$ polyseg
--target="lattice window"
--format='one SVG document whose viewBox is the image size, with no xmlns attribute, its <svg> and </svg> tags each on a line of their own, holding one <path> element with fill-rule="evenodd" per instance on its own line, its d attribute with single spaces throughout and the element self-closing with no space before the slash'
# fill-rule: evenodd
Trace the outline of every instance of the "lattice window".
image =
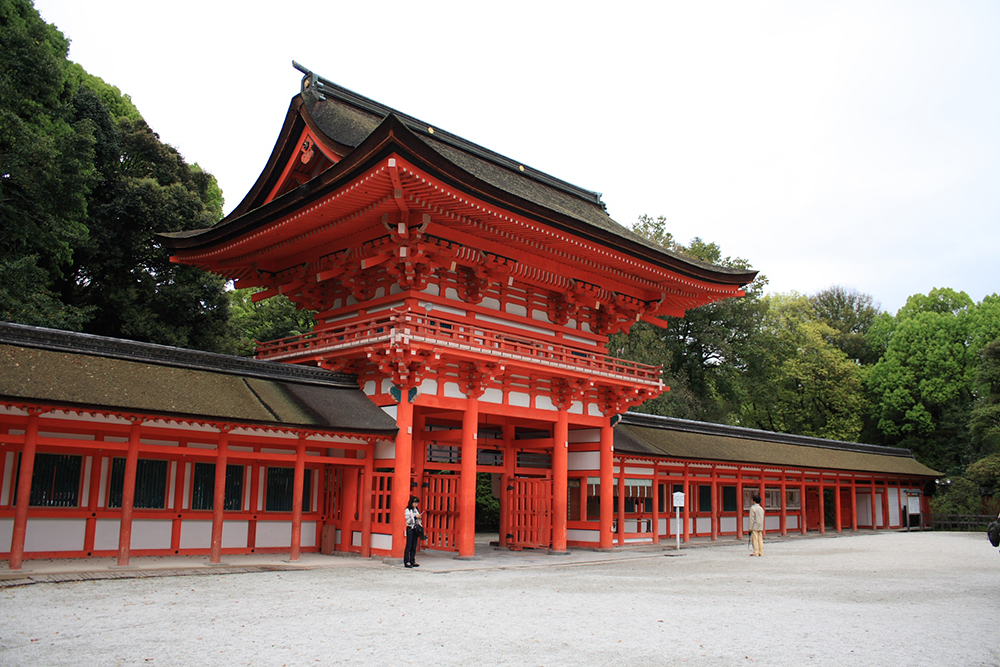
<svg viewBox="0 0 1000 667">
<path fill-rule="evenodd" d="M 82 456 L 35 453 L 29 502 L 29 506 L 44 507 L 77 507 L 79 502 L 80 481 L 82 461 Z M 19 456 L 17 469 L 14 474 L 15 485 L 13 498 L 16 498 L 19 479 L 20 461 Z"/>
<path fill-rule="evenodd" d="M 164 509 L 166 505 L 167 474 L 168 462 L 163 460 L 138 459 L 137 464 L 133 508 L 138 509 Z M 126 458 L 114 458 L 112 464 L 107 507 L 112 508 L 122 508 Z"/>
<path fill-rule="evenodd" d="M 293 510 L 294 468 L 268 467 L 266 475 L 266 494 L 265 511 L 288 512 Z M 311 508 L 310 501 L 311 497 L 312 471 L 307 468 L 304 472 L 302 507 L 302 512 L 309 512 Z"/>
<path fill-rule="evenodd" d="M 392 479 L 393 473 L 374 473 L 372 477 L 372 524 L 389 525 L 391 521 L 390 511 L 391 507 L 392 485 Z"/>
<path fill-rule="evenodd" d="M 211 510 L 214 506 L 214 489 L 216 464 L 210 463 L 196 462 L 193 470 L 191 509 L 196 510 Z M 244 473 L 244 466 L 229 464 L 226 468 L 224 509 L 228 511 L 237 511 L 242 510 Z"/>
</svg>

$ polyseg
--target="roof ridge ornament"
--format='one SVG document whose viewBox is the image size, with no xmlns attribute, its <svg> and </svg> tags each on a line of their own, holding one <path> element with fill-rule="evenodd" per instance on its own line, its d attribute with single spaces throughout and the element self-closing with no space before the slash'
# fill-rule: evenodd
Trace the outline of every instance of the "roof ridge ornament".
<svg viewBox="0 0 1000 667">
<path fill-rule="evenodd" d="M 309 92 L 319 101 L 325 101 L 326 97 L 323 93 L 323 85 L 316 73 L 302 65 L 293 59 L 292 62 L 293 67 L 304 74 L 301 83 L 300 92 L 303 94 Z"/>
</svg>

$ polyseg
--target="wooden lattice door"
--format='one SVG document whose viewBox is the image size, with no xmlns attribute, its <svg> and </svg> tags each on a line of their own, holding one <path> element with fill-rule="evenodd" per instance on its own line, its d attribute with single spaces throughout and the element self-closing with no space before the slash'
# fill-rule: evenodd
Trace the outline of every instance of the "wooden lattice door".
<svg viewBox="0 0 1000 667">
<path fill-rule="evenodd" d="M 551 544 L 551 509 L 552 483 L 551 479 L 537 478 L 510 478 L 507 490 L 508 516 L 507 537 L 507 547 L 517 550 L 525 548 L 548 548 Z"/>
<path fill-rule="evenodd" d="M 423 519 L 426 541 L 421 544 L 422 548 L 438 549 L 449 551 L 457 551 L 460 475 L 428 474 L 424 476 L 425 482 L 424 515 Z"/>
</svg>

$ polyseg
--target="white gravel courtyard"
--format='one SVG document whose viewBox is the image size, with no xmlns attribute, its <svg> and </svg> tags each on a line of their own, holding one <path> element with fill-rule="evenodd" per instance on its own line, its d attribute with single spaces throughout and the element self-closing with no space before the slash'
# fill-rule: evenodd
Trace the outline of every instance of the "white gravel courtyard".
<svg viewBox="0 0 1000 667">
<path fill-rule="evenodd" d="M 746 545 L 729 542 L 675 552 L 669 547 L 608 553 L 583 552 L 565 557 L 483 552 L 482 561 L 456 561 L 445 555 L 424 555 L 422 568 L 411 570 L 369 559 L 339 559 L 336 567 L 292 571 L 48 583 L 0 588 L 0 664 L 4 667 L 62 665 L 259 666 L 304 665 L 665 665 L 724 666 L 729 665 L 1000 666 L 1000 556 L 979 533 L 892 532 L 766 542 L 764 558 L 748 558 Z"/>
</svg>

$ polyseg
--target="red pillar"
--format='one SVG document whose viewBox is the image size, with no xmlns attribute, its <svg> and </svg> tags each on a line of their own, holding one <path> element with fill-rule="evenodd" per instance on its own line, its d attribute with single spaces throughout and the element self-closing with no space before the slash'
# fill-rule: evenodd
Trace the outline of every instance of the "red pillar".
<svg viewBox="0 0 1000 667">
<path fill-rule="evenodd" d="M 710 522 L 711 528 L 711 541 L 717 541 L 719 530 L 719 508 L 717 482 L 717 470 L 714 464 L 712 467 L 710 504 L 711 504 Z"/>
<path fill-rule="evenodd" d="M 15 513 L 9 560 L 9 568 L 14 571 L 22 568 L 26 528 L 37 439 L 39 412 L 32 410 L 29 414 L 21 456 L 21 463 L 18 481 L 18 490 L 15 502 Z"/>
<path fill-rule="evenodd" d="M 413 407 L 409 400 L 410 387 L 402 386 L 400 390 L 400 397 L 397 409 L 397 424 L 398 430 L 395 442 L 395 463 L 392 484 L 391 502 L 392 538 L 391 557 L 402 559 L 405 547 L 405 511 L 410 495 L 412 455 Z M 371 488 L 366 490 L 370 497 Z M 371 476 L 367 483 L 371 485 Z"/>
<path fill-rule="evenodd" d="M 856 479 L 852 476 L 851 483 L 851 505 L 852 527 L 853 532 L 858 532 L 857 509 L 857 494 Z"/>
<path fill-rule="evenodd" d="M 872 530 L 876 531 L 878 528 L 876 505 L 877 498 L 874 475 L 871 477 L 870 490 L 871 498 L 870 502 L 871 510 Z"/>
<path fill-rule="evenodd" d="M 618 498 L 616 510 L 617 518 L 617 545 L 622 547 L 625 543 L 625 512 L 624 508 L 625 498 L 625 467 L 624 460 L 620 458 L 618 462 L 619 466 L 619 470 L 617 478 L 618 494 Z"/>
<path fill-rule="evenodd" d="M 475 556 L 475 516 L 477 456 L 478 412 L 478 398 L 471 397 L 467 399 L 466 409 L 463 415 L 459 496 L 459 517 L 458 536 L 459 558 L 470 558 Z"/>
<path fill-rule="evenodd" d="M 296 458 L 294 471 L 292 515 L 291 547 L 289 560 L 296 561 L 300 558 L 302 513 L 305 467 L 305 444 L 306 434 L 300 433 L 296 448 Z"/>
<path fill-rule="evenodd" d="M 652 525 L 653 523 L 652 540 L 653 544 L 660 544 L 659 523 L 660 516 L 659 509 L 659 500 L 660 496 L 659 491 L 660 486 L 659 475 L 660 470 L 658 465 L 654 461 L 653 472 L 652 499 Z"/>
<path fill-rule="evenodd" d="M 130 557 L 130 549 L 133 511 L 140 433 L 139 420 L 133 420 L 131 428 L 124 475 L 120 527 L 118 558 L 117 565 L 121 567 L 128 566 Z"/>
<path fill-rule="evenodd" d="M 883 527 L 889 530 L 890 526 L 889 508 L 888 493 L 889 488 L 888 485 L 888 481 L 886 481 L 883 488 L 882 500 L 883 516 Z"/>
<path fill-rule="evenodd" d="M 361 556 L 370 558 L 371 552 L 372 499 L 373 489 L 374 461 L 374 445 L 366 449 L 364 469 L 359 481 L 360 497 L 361 527 L 362 534 L 361 539 Z M 395 546 L 398 541 L 395 524 L 393 530 L 393 553 L 395 553 Z M 400 520 L 395 523 L 404 523 L 403 530 L 405 532 L 405 521 Z M 400 554 L 405 547 L 405 543 L 401 543 Z M 391 505 L 391 511 L 396 512 L 395 505 Z M 392 516 L 402 517 L 402 514 Z M 405 511 L 405 502 L 402 507 Z"/>
<path fill-rule="evenodd" d="M 842 531 L 842 510 L 840 477 L 838 473 L 835 485 L 835 514 L 836 532 L 841 533 Z"/>
<path fill-rule="evenodd" d="M 737 470 L 737 529 L 736 534 L 737 540 L 741 540 L 744 534 L 744 528 L 743 530 L 744 520 L 743 495 L 743 489 L 742 470 L 741 468 Z"/>
<path fill-rule="evenodd" d="M 787 479 L 786 472 L 783 470 L 781 474 L 780 483 L 780 533 L 783 537 L 787 535 Z"/>
<path fill-rule="evenodd" d="M 690 479 L 688 475 L 688 465 L 684 463 L 683 474 L 683 483 L 682 487 L 685 494 L 685 500 L 681 515 L 683 523 L 682 536 L 682 541 L 687 544 L 690 540 L 690 508 L 692 503 L 692 499 Z"/>
<path fill-rule="evenodd" d="M 504 473 L 502 477 L 500 511 L 500 523 L 499 544 L 507 547 L 507 536 L 510 531 L 509 505 L 511 501 L 510 497 L 511 492 L 506 488 L 511 485 L 516 472 L 517 453 L 514 445 L 515 437 L 515 426 L 510 419 L 505 419 L 503 423 Z"/>
<path fill-rule="evenodd" d="M 228 450 L 228 430 L 223 429 L 219 437 L 216 463 L 213 499 L 213 511 L 210 558 L 210 563 L 219 563 L 221 559 L 221 549 L 223 526 L 223 518 L 225 498 L 225 486 Z"/>
<path fill-rule="evenodd" d="M 825 534 L 825 503 L 823 477 L 820 474 L 819 481 L 818 495 L 819 509 L 819 531 L 821 534 Z"/>
<path fill-rule="evenodd" d="M 613 545 L 612 525 L 614 513 L 613 502 L 613 427 L 609 425 L 603 425 L 600 432 L 600 486 L 599 490 L 600 506 L 600 527 L 599 546 L 603 549 L 610 549 Z"/>
<path fill-rule="evenodd" d="M 557 553 L 565 553 L 567 541 L 568 461 L 568 406 L 559 409 L 554 431 L 552 467 L 553 471 L 553 493 L 552 552 Z"/>
<path fill-rule="evenodd" d="M 354 525 L 359 517 L 358 501 L 359 489 L 359 479 L 361 475 L 361 468 L 352 466 L 343 468 L 344 477 L 341 497 L 341 530 L 340 551 L 345 552 L 351 551 L 353 540 Z"/>
<path fill-rule="evenodd" d="M 802 481 L 799 486 L 800 492 L 800 514 L 799 518 L 800 526 L 800 533 L 804 536 L 807 532 L 807 510 L 806 487 L 804 481 L 804 476 L 800 477 Z"/>
</svg>

